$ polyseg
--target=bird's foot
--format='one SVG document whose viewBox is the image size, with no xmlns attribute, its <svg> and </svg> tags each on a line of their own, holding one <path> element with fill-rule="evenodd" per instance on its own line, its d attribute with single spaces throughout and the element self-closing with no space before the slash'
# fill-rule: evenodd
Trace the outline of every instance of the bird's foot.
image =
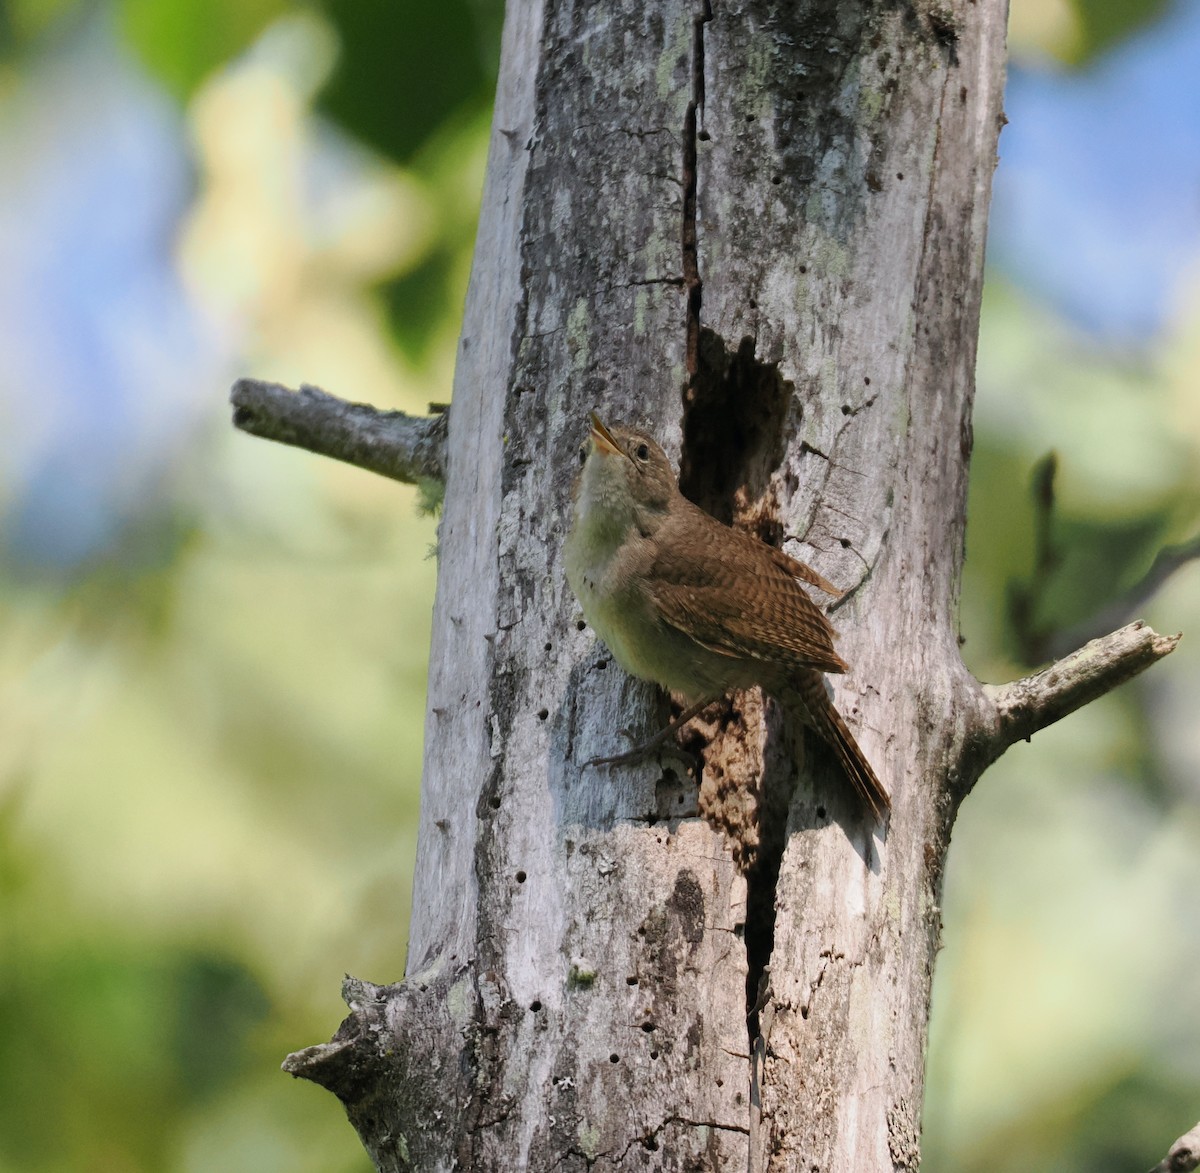
<svg viewBox="0 0 1200 1173">
<path fill-rule="evenodd" d="M 582 768 L 597 766 L 616 766 L 634 764 L 654 756 L 656 752 L 677 759 L 693 777 L 698 777 L 703 765 L 701 758 L 676 744 L 668 742 L 664 743 L 657 736 L 648 742 L 638 745 L 623 753 L 616 755 L 592 758 L 583 763 Z"/>
<path fill-rule="evenodd" d="M 661 747 L 680 760 L 698 777 L 701 766 L 700 759 L 673 742 L 681 728 L 711 702 L 711 698 L 707 698 L 685 709 L 677 718 L 649 739 L 620 754 L 593 758 L 583 763 L 583 768 L 594 766 L 612 766 L 634 764 L 645 760 Z M 629 730 L 623 729 L 619 732 L 630 741 L 634 737 Z"/>
</svg>

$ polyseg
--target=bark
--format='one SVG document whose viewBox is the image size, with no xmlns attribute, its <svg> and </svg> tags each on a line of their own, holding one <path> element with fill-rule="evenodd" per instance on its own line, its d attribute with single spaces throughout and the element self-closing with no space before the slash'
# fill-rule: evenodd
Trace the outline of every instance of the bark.
<svg viewBox="0 0 1200 1173">
<path fill-rule="evenodd" d="M 235 426 L 253 435 L 331 456 L 404 483 L 445 483 L 446 418 L 443 410 L 430 417 L 413 417 L 398 411 L 380 411 L 366 404 L 347 403 L 308 384 L 294 392 L 277 384 L 244 378 L 235 382 L 230 395 Z"/>
<path fill-rule="evenodd" d="M 1190 1173 L 1200 1165 L 1200 1124 L 1197 1124 L 1194 1128 L 1176 1140 L 1169 1149 L 1167 1155 L 1149 1173 Z"/>
<path fill-rule="evenodd" d="M 1011 741 L 1070 711 L 1175 646 L 1145 629 L 1119 635 L 1062 673 L 986 692 L 960 661 L 956 626 L 976 337 L 988 196 L 1001 114 L 1005 5 L 999 0 L 633 3 L 510 3 L 488 174 L 450 417 L 419 843 L 407 977 L 392 987 L 347 980 L 350 1014 L 334 1041 L 290 1056 L 286 1068 L 336 1091 L 380 1170 L 653 1169 L 887 1170 L 917 1168 L 930 979 L 939 939 L 941 874 L 955 811 L 980 772 Z M 622 749 L 621 729 L 649 734 L 667 714 L 657 690 L 624 676 L 583 625 L 559 564 L 577 450 L 591 408 L 613 421 L 649 426 L 680 459 L 683 490 L 715 514 L 784 546 L 848 592 L 832 614 L 851 673 L 835 682 L 836 701 L 894 799 L 887 826 L 867 826 L 831 760 L 756 692 L 732 698 L 692 740 L 703 764 L 700 789 L 672 760 L 614 769 L 585 768 L 588 759 Z"/>
</svg>

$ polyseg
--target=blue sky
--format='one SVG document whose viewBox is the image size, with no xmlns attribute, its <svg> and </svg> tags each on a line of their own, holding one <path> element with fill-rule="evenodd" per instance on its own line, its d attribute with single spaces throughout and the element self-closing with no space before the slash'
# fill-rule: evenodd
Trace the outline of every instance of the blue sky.
<svg viewBox="0 0 1200 1173">
<path fill-rule="evenodd" d="M 1200 3 L 1178 3 L 1163 21 L 1139 33 L 1081 73 L 1011 67 L 1005 104 L 1009 123 L 1002 134 L 990 232 L 989 259 L 995 268 L 1106 344 L 1140 347 L 1152 341 L 1169 322 L 1183 278 L 1200 254 Z"/>
<path fill-rule="evenodd" d="M 53 574 L 84 561 L 110 544 L 128 520 L 152 508 L 157 485 L 196 421 L 201 396 L 220 398 L 221 360 L 176 274 L 173 249 L 180 219 L 189 204 L 192 183 L 183 114 L 122 56 L 109 37 L 93 27 L 88 34 L 26 70 L 0 111 L 0 255 L 0 410 L 7 422 L 0 439 L 4 512 L 1 532 L 6 554 L 19 565 Z"/>
</svg>

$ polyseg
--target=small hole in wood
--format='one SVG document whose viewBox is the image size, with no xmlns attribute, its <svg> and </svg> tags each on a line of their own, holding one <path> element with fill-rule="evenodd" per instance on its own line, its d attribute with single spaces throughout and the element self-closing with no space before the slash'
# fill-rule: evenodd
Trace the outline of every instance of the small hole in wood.
<svg viewBox="0 0 1200 1173">
<path fill-rule="evenodd" d="M 538 1000 L 534 1000 L 529 1007 L 530 1012 L 535 1013 L 539 1012 L 542 1008 L 542 1003 Z"/>
<path fill-rule="evenodd" d="M 539 720 L 545 721 L 549 717 L 549 712 L 547 708 L 543 708 L 538 711 L 537 717 L 538 715 Z"/>
<path fill-rule="evenodd" d="M 518 884 L 522 884 L 526 881 L 527 877 L 526 872 L 520 869 L 516 874 L 515 878 Z"/>
<path fill-rule="evenodd" d="M 501 800 L 498 795 L 494 795 L 489 801 L 489 805 L 494 809 L 499 809 L 501 805 Z"/>
<path fill-rule="evenodd" d="M 619 1063 L 620 1059 L 619 1055 L 615 1053 L 609 1055 L 609 1061 L 614 1064 Z"/>
<path fill-rule="evenodd" d="M 638 979 L 635 975 L 631 975 L 626 978 L 626 983 L 630 986 L 634 986 L 638 985 Z"/>
</svg>

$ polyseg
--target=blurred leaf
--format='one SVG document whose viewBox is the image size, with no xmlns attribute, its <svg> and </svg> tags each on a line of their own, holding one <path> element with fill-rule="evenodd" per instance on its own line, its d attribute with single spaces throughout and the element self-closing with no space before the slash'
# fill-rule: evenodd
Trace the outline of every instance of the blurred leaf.
<svg viewBox="0 0 1200 1173">
<path fill-rule="evenodd" d="M 1008 588 L 1009 629 L 1018 659 L 1027 666 L 1035 666 L 1075 648 L 1083 638 L 1070 639 L 1068 648 L 1059 647 L 1061 634 L 1077 635 L 1079 627 L 1122 598 L 1144 575 L 1163 547 L 1176 510 L 1171 500 L 1157 503 L 1144 512 L 1126 517 L 1063 515 L 1056 508 L 1054 481 L 1057 460 L 1053 453 L 1035 466 L 1030 513 L 1035 547 L 1034 563 L 1027 577 L 1010 581 Z"/>
<path fill-rule="evenodd" d="M 1106 51 L 1138 30 L 1161 17 L 1169 7 L 1168 0 L 1075 0 L 1075 6 L 1079 19 L 1072 63 L 1081 64 Z"/>
<path fill-rule="evenodd" d="M 256 1080 L 245 1080 L 221 1101 L 192 1116 L 172 1173 L 372 1173 L 374 1168 L 348 1124 L 341 1103 L 318 1086 L 281 1077 L 275 1062 L 269 1070 L 261 1071 Z"/>
<path fill-rule="evenodd" d="M 1056 524 L 1056 547 L 1061 560 L 1043 598 L 1038 622 L 1052 628 L 1064 628 L 1083 621 L 1113 599 L 1146 570 L 1163 542 L 1170 518 L 1169 505 L 1138 517 L 1111 520 L 1099 517 L 1060 517 Z"/>
<path fill-rule="evenodd" d="M 1164 15 L 1170 7 L 1169 0 L 1011 0 L 1009 15 L 1009 51 L 1016 62 L 1029 58 L 1044 65 L 1047 57 L 1074 66 L 1086 66 L 1096 57 L 1115 47 Z"/>
<path fill-rule="evenodd" d="M 960 625 L 964 640 L 963 653 L 967 665 L 983 680 L 999 680 L 1011 676 L 1015 661 L 1004 618 L 1006 614 L 1006 585 L 1016 573 L 1024 573 L 1033 561 L 1033 525 L 1030 511 L 1020 495 L 1022 486 L 1028 483 L 1029 465 L 1021 454 L 986 431 L 977 429 L 969 482 L 968 517 Z"/>
<path fill-rule="evenodd" d="M 0 0 L 0 57 L 6 56 L 23 49 L 30 45 L 67 13 L 81 8 L 81 0 Z"/>
<path fill-rule="evenodd" d="M 1095 1083 L 1064 1087 L 1060 1096 L 1044 1101 L 1039 1110 L 1022 1114 L 1009 1128 L 983 1137 L 958 1168 L 963 1173 L 1014 1173 L 1031 1169 L 1053 1169 L 1057 1173 L 1124 1173 L 1146 1169 L 1165 1153 L 1167 1146 L 1194 1121 L 1196 1088 L 1158 1080 L 1151 1071 L 1139 1069 L 1106 1080 L 1104 1072 Z M 932 1170 L 946 1165 L 932 1160 L 927 1165 Z"/>
<path fill-rule="evenodd" d="M 450 249 L 439 249 L 428 256 L 415 268 L 387 282 L 379 288 L 393 336 L 409 358 L 418 364 L 425 360 L 432 345 L 438 341 L 436 327 L 445 319 L 451 298 L 456 295 L 462 300 L 457 278 L 458 268 L 456 255 Z"/>
<path fill-rule="evenodd" d="M 163 1168 L 180 1113 L 200 1096 L 232 1082 L 243 1071 L 248 1034 L 267 1013 L 267 999 L 255 979 L 235 960 L 186 950 L 174 955 L 78 941 L 57 954 L 28 941 L 7 943 L 4 971 L 0 975 L 0 1084 L 22 1094 L 0 1097 L 0 1161 L 22 1169 Z"/>
<path fill-rule="evenodd" d="M 119 16 L 121 32 L 150 68 L 179 98 L 184 99 L 215 69 L 248 47 L 268 23 L 291 7 L 287 0 L 120 0 Z"/>
<path fill-rule="evenodd" d="M 452 116 L 421 148 L 411 163 L 431 189 L 438 219 L 437 243 L 417 265 L 391 277 L 377 287 L 393 337 L 413 364 L 424 365 L 433 350 L 446 343 L 446 324 L 460 322 L 468 282 L 490 124 L 485 108 L 467 116 Z"/>
<path fill-rule="evenodd" d="M 446 119 L 465 108 L 485 109 L 493 99 L 495 68 L 490 36 L 502 7 L 496 0 L 446 0 L 439 4 L 397 4 L 392 0 L 325 0 L 323 8 L 339 32 L 341 50 L 335 72 L 318 100 L 321 108 L 355 136 L 396 160 L 407 162 Z"/>
<path fill-rule="evenodd" d="M 230 958 L 206 953 L 181 957 L 171 977 L 174 990 L 169 1002 L 174 1020 L 174 1050 L 176 1070 L 192 1098 L 207 1096 L 245 1071 L 250 1033 L 267 1015 L 270 1003 L 260 984 L 241 963 Z"/>
</svg>

